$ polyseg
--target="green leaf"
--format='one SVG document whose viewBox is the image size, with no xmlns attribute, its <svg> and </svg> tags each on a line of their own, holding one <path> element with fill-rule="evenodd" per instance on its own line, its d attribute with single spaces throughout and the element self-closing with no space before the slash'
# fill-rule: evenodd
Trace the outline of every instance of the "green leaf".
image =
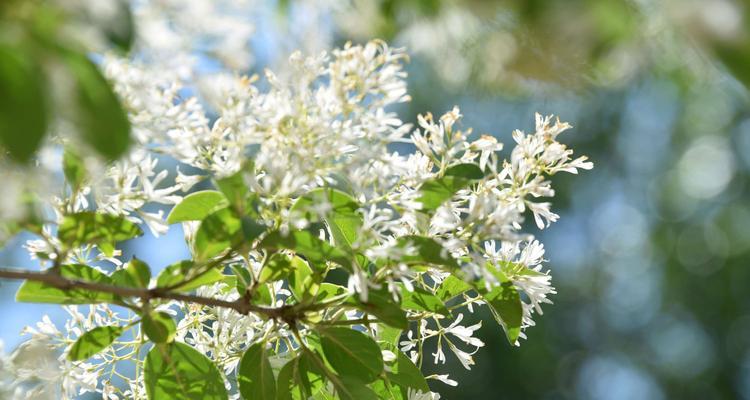
<svg viewBox="0 0 750 400">
<path fill-rule="evenodd" d="M 46 93 L 45 76 L 40 65 L 36 61 L 34 56 L 20 47 L 11 47 L 0 43 L 0 143 L 10 154 L 13 159 L 20 162 L 27 162 L 34 154 L 39 147 L 47 131 L 49 118 L 49 108 L 47 104 L 48 93 Z"/>
<path fill-rule="evenodd" d="M 232 175 L 215 180 L 215 184 L 220 191 L 225 195 L 232 207 L 238 215 L 247 215 L 258 219 L 255 202 L 258 198 L 250 192 L 245 182 L 244 177 L 247 171 L 252 171 L 253 167 L 252 163 L 248 163 L 248 165 L 244 165 L 239 171 Z"/>
<path fill-rule="evenodd" d="M 305 400 L 320 392 L 325 386 L 325 380 L 319 368 L 316 368 L 308 353 L 303 352 L 296 358 L 291 360 L 284 365 L 279 372 L 277 382 L 277 400 Z"/>
<path fill-rule="evenodd" d="M 436 294 L 443 302 L 447 302 L 455 297 L 464 293 L 468 291 L 472 290 L 472 286 L 463 280 L 454 276 L 450 275 L 445 278 L 438 288 Z"/>
<path fill-rule="evenodd" d="M 186 221 L 197 221 L 202 220 L 211 214 L 219 210 L 228 206 L 229 202 L 221 192 L 209 190 L 192 193 L 187 196 L 171 210 L 167 220 L 169 224 Z"/>
<path fill-rule="evenodd" d="M 273 231 L 260 241 L 259 247 L 268 250 L 288 249 L 302 255 L 317 268 L 322 268 L 326 261 L 332 261 L 351 271 L 351 260 L 348 254 L 332 246 L 318 238 L 311 233 L 306 231 L 293 231 L 285 235 L 278 231 Z"/>
<path fill-rule="evenodd" d="M 324 282 L 319 285 L 315 299 L 316 302 L 330 302 L 334 301 L 338 299 L 343 300 L 349 296 L 349 292 L 346 287 L 326 282 Z"/>
<path fill-rule="evenodd" d="M 166 345 L 155 345 L 149 352 L 145 360 L 144 375 L 144 382 L 148 398 L 152 400 L 170 399 L 175 400 L 227 400 L 228 394 L 224 385 L 224 380 L 216 365 L 204 355 L 185 343 L 173 342 Z"/>
<path fill-rule="evenodd" d="M 425 393 L 430 391 L 429 387 L 421 371 L 403 352 L 396 350 L 397 358 L 395 364 L 391 366 L 390 370 L 387 374 L 389 380 L 404 388 L 404 393 L 407 393 L 409 388 Z"/>
<path fill-rule="evenodd" d="M 127 53 L 131 47 L 135 37 L 135 30 L 132 13 L 128 2 L 124 0 L 117 0 L 113 2 L 117 12 L 115 13 L 114 18 L 109 18 L 101 28 L 105 36 L 110 43 L 123 53 Z"/>
<path fill-rule="evenodd" d="M 379 400 L 379 396 L 374 392 L 362 382 L 356 378 L 345 376 L 341 376 L 336 380 L 332 381 L 337 394 L 341 400 Z"/>
<path fill-rule="evenodd" d="M 399 237 L 397 240 L 397 246 L 403 249 L 411 249 L 410 254 L 403 256 L 397 261 L 411 265 L 429 264 L 446 267 L 452 269 L 458 269 L 460 264 L 450 254 L 446 249 L 433 239 L 428 237 L 413 235 Z"/>
<path fill-rule="evenodd" d="M 151 271 L 149 266 L 144 262 L 134 257 L 124 266 L 124 268 L 116 270 L 111 276 L 113 283 L 120 286 L 139 288 L 147 288 L 149 284 L 151 276 Z"/>
<path fill-rule="evenodd" d="M 87 174 L 84 162 L 80 155 L 70 148 L 66 147 L 63 154 L 63 172 L 66 180 L 70 185 L 74 191 L 78 191 L 82 186 L 87 177 Z"/>
<path fill-rule="evenodd" d="M 167 266 L 157 277 L 157 287 L 161 288 L 174 287 L 173 291 L 190 291 L 202 286 L 219 282 L 224 280 L 224 275 L 216 269 L 212 268 L 203 272 L 196 276 L 200 265 L 190 260 L 184 260 Z M 179 286 L 175 286 L 188 280 L 190 281 Z"/>
<path fill-rule="evenodd" d="M 521 332 L 521 327 L 523 312 L 520 296 L 518 291 L 511 282 L 506 281 L 488 291 L 480 290 L 483 298 L 488 304 L 493 315 L 499 324 L 504 328 L 507 337 L 510 343 L 514 344 L 517 340 Z"/>
<path fill-rule="evenodd" d="M 250 286 L 254 279 L 249 269 L 244 266 L 240 265 L 232 265 L 231 268 L 235 275 L 236 283 L 235 282 L 236 288 L 238 293 L 243 294 L 247 291 L 248 286 Z"/>
<path fill-rule="evenodd" d="M 327 204 L 330 208 L 322 218 L 329 226 L 336 245 L 351 249 L 351 244 L 356 240 L 356 236 L 363 223 L 363 217 L 357 212 L 360 206 L 354 199 L 347 194 L 338 190 L 330 188 L 318 188 L 309 192 L 297 200 L 290 211 L 300 213 L 310 222 L 317 222 L 321 220 L 321 216 L 315 212 L 316 208 L 320 208 L 321 204 Z"/>
<path fill-rule="evenodd" d="M 176 324 L 170 315 L 165 312 L 151 312 L 145 314 L 141 322 L 142 328 L 148 339 L 156 343 L 168 343 L 173 341 L 176 333 Z"/>
<path fill-rule="evenodd" d="M 244 399 L 272 399 L 276 398 L 276 383 L 268 356 L 266 350 L 265 342 L 254 344 L 247 349 L 241 359 L 238 371 L 238 380 L 240 393 Z"/>
<path fill-rule="evenodd" d="M 460 164 L 455 166 L 448 168 L 442 177 L 424 182 L 420 188 L 422 194 L 419 200 L 423 206 L 422 211 L 432 211 L 441 206 L 444 202 L 448 200 L 457 192 L 466 187 L 474 180 L 483 178 L 483 173 L 477 165 L 473 164 Z"/>
<path fill-rule="evenodd" d="M 408 320 L 405 311 L 397 304 L 393 301 L 390 294 L 385 292 L 368 291 L 367 301 L 363 302 L 356 293 L 347 302 L 353 305 L 363 311 L 376 317 L 381 321 L 393 327 L 404 330 L 408 328 Z"/>
<path fill-rule="evenodd" d="M 412 310 L 425 311 L 440 314 L 446 316 L 450 315 L 450 312 L 444 304 L 438 297 L 431 293 L 416 286 L 412 292 L 405 289 L 401 290 L 402 297 L 401 304 L 402 308 Z"/>
<path fill-rule="evenodd" d="M 194 238 L 195 260 L 206 260 L 218 255 L 233 246 L 239 244 L 242 240 L 241 228 L 242 226 L 241 220 L 232 213 L 230 209 L 224 208 L 209 215 L 202 220 Z"/>
<path fill-rule="evenodd" d="M 293 273 L 292 262 L 287 254 L 275 253 L 268 260 L 263 268 L 260 272 L 259 281 L 261 283 L 272 282 L 289 278 L 287 277 Z"/>
<path fill-rule="evenodd" d="M 64 245 L 71 247 L 75 247 L 87 244 L 109 244 L 134 238 L 143 234 L 142 230 L 134 223 L 127 220 L 122 216 L 118 216 L 87 211 L 65 215 L 58 229 L 58 237 Z"/>
<path fill-rule="evenodd" d="M 289 287 L 297 301 L 311 300 L 314 293 L 317 293 L 319 286 L 319 275 L 314 274 L 308 263 L 299 257 L 293 257 L 291 260 L 291 267 L 292 273 L 289 277 Z"/>
<path fill-rule="evenodd" d="M 70 304 L 85 304 L 108 303 L 116 302 L 117 298 L 114 294 L 98 292 L 77 288 L 65 290 L 43 283 L 34 281 L 24 281 L 16 295 L 16 301 L 20 302 L 37 303 Z M 59 266 L 59 271 L 62 276 L 66 278 L 96 283 L 112 285 L 113 283 L 109 276 L 89 266 L 77 264 L 65 265 Z"/>
<path fill-rule="evenodd" d="M 351 377 L 366 383 L 374 381 L 382 372 L 384 368 L 381 351 L 373 339 L 363 333 L 350 328 L 326 328 L 319 331 L 322 335 L 321 344 L 324 355 L 333 368 L 343 377 Z"/>
<path fill-rule="evenodd" d="M 123 332 L 123 328 L 119 326 L 101 326 L 92 329 L 79 337 L 76 342 L 72 345 L 68 354 L 68 359 L 72 361 L 78 361 L 85 360 L 97 353 L 110 346 Z"/>
<path fill-rule="evenodd" d="M 96 66 L 85 55 L 70 51 L 61 53 L 75 89 L 73 100 L 75 104 L 74 122 L 81 131 L 84 140 L 103 156 L 113 160 L 119 157 L 127 150 L 130 143 L 130 124 L 128 118 L 112 88 Z"/>
</svg>

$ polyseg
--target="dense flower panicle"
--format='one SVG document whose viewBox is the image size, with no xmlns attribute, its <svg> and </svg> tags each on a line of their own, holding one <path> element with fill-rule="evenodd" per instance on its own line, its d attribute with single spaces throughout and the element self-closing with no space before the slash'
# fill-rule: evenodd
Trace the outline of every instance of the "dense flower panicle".
<svg viewBox="0 0 750 400">
<path fill-rule="evenodd" d="M 206 256 L 202 241 L 213 240 L 223 232 L 201 232 L 201 221 L 183 221 L 186 240 L 199 266 L 205 256 L 233 280 L 199 285 L 197 295 L 234 304 L 247 300 L 260 311 L 305 308 L 302 316 L 269 318 L 258 312 L 154 299 L 124 304 L 131 309 L 155 308 L 178 319 L 175 338 L 210 358 L 227 378 L 225 384 L 234 398 L 239 396 L 235 379 L 242 354 L 255 343 L 272 344 L 272 364 L 280 366 L 314 345 L 318 328 L 328 325 L 351 325 L 384 344 L 387 331 L 370 320 L 388 318 L 365 306 L 376 301 L 407 305 L 413 295 L 445 296 L 436 308 L 404 307 L 405 329 L 382 351 L 386 369 L 403 353 L 418 366 L 431 357 L 438 365 L 453 357 L 469 370 L 474 363 L 473 354 L 485 345 L 475 334 L 483 322 L 465 322 L 478 306 L 493 306 L 498 290 L 517 300 L 518 316 L 494 313 L 515 346 L 555 291 L 544 264 L 544 246 L 521 228 L 528 213 L 542 230 L 558 219 L 549 202 L 538 199 L 555 196 L 548 177 L 557 173 L 591 169 L 593 165 L 556 140 L 570 125 L 537 114 L 534 133 L 513 132 L 515 145 L 506 161 L 499 156 L 504 147 L 494 137 L 460 129 L 461 114 L 458 106 L 436 119 L 430 114 L 418 116 L 418 128 L 402 122 L 390 107 L 408 100 L 403 63 L 408 59 L 403 49 L 394 49 L 378 40 L 308 57 L 294 52 L 282 73 L 265 72 L 266 91 L 255 86 L 256 78 L 227 72 L 191 77 L 151 63 L 106 56 L 102 66 L 128 112 L 136 144 L 127 156 L 106 166 L 100 164 L 84 183 L 58 196 L 54 203 L 57 224 L 68 214 L 90 209 L 146 225 L 157 236 L 170 229 L 163 212 L 146 211 L 155 205 L 180 204 L 193 186 L 204 180 L 221 181 L 237 177 L 253 201 L 231 205 L 256 219 L 254 226 L 243 220 L 234 231 L 262 230 L 258 236 L 239 245 L 227 239 L 222 248 Z M 137 313 L 120 313 L 105 305 L 95 305 L 86 316 L 75 307 L 66 308 L 71 316 L 63 331 L 46 319 L 26 332 L 31 338 L 10 358 L 15 379 L 13 384 L 21 388 L 33 377 L 42 383 L 27 390 L 67 398 L 96 390 L 106 399 L 145 397 L 142 350 L 146 344 Z M 107 262 L 119 273 L 126 267 L 118 252 L 93 243 L 69 250 L 52 233 L 51 224 L 26 246 L 32 256 L 55 264 Z M 86 362 L 69 362 L 64 354 L 79 336 L 97 326 L 133 326 L 132 331 Z M 346 285 L 336 285 L 296 275 L 281 278 L 267 271 L 272 262 L 289 262 L 293 271 L 347 269 Z M 305 242 L 333 248 L 320 260 L 286 244 L 279 249 L 260 245 L 276 231 L 286 241 L 296 233 L 313 233 Z M 148 21 L 143 30 L 182 29 L 183 18 L 172 27 L 161 26 L 147 17 L 158 4 L 169 10 L 199 11 L 213 7 L 208 1 L 183 6 L 174 2 L 145 2 L 140 11 Z M 20 354 L 41 349 L 67 349 L 45 369 L 28 370 Z M 301 292 L 314 289 L 315 293 L 337 290 L 329 304 L 314 308 Z M 248 32 L 229 18 L 224 28 L 198 27 L 224 38 L 226 30 Z M 117 371 L 118 361 L 132 360 L 138 373 L 128 376 Z M 417 150 L 412 154 L 399 154 L 388 147 L 395 143 L 412 143 Z M 438 399 L 439 395 L 409 388 L 408 399 Z M 343 207 L 351 226 L 336 228 L 334 219 Z M 426 377 L 450 385 L 458 384 L 445 374 Z M 177 160 L 178 167 L 159 168 L 165 158 Z M 470 288 L 450 294 L 450 282 Z M 226 65 L 248 64 L 243 54 Z M 308 204 L 304 201 L 314 193 L 325 193 Z M 335 250 L 352 256 L 344 262 Z"/>
</svg>

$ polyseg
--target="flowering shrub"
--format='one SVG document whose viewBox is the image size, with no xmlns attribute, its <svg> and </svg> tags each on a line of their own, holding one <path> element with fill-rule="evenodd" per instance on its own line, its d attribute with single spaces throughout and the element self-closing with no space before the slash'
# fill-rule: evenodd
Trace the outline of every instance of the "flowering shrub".
<svg viewBox="0 0 750 400">
<path fill-rule="evenodd" d="M 61 331 L 47 317 L 26 332 L 32 337 L 4 361 L 3 390 L 27 396 L 73 397 L 86 392 L 100 392 L 104 398 L 195 399 L 292 399 L 311 398 L 370 399 L 382 398 L 437 399 L 427 380 L 457 385 L 447 374 L 424 376 L 419 370 L 424 362 L 442 363 L 454 356 L 468 370 L 474 363 L 472 356 L 484 343 L 473 335 L 482 324 L 463 326 L 465 314 L 486 306 L 512 345 L 517 345 L 554 290 L 543 266 L 544 246 L 522 230 L 525 215 L 530 213 L 541 230 L 559 218 L 542 199 L 554 196 L 548 176 L 593 167 L 556 139 L 570 125 L 537 114 L 534 133 L 513 132 L 515 146 L 506 160 L 499 157 L 503 146 L 489 135 L 470 140 L 471 132 L 458 127 L 461 115 L 457 107 L 437 119 L 429 114 L 418 117 L 418 129 L 404 123 L 387 107 L 409 100 L 403 68 L 405 53 L 377 41 L 349 46 L 313 58 L 294 53 L 284 74 L 265 73 L 265 91 L 254 86 L 254 77 L 225 74 L 215 78 L 203 101 L 185 95 L 181 77 L 157 66 L 109 55 L 101 65 L 128 114 L 134 143 L 125 156 L 108 164 L 67 147 L 62 160 L 66 188 L 51 202 L 55 218 L 34 225 L 39 238 L 26 243 L 30 253 L 50 266 L 45 272 L 0 269 L 0 277 L 26 279 L 17 294 L 17 301 L 63 304 L 71 318 Z M 115 244 L 141 235 L 145 227 L 158 237 L 179 222 L 193 257 L 162 268 L 155 277 L 150 266 L 138 259 L 123 260 Z M 170 157 L 199 174 L 159 168 L 159 162 Z M 413 144 L 413 154 L 398 154 L 393 144 Z M 153 204 L 174 205 L 168 215 L 153 211 Z"/>
</svg>

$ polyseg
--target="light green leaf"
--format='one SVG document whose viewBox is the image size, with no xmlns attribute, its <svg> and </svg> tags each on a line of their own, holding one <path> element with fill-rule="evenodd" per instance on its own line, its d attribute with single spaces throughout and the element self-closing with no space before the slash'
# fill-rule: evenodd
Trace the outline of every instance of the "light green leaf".
<svg viewBox="0 0 750 400">
<path fill-rule="evenodd" d="M 472 286 L 463 280 L 451 275 L 442 281 L 435 294 L 443 301 L 446 302 L 470 290 L 472 290 Z"/>
<path fill-rule="evenodd" d="M 366 383 L 374 381 L 383 371 L 383 361 L 380 349 L 373 339 L 363 333 L 350 328 L 326 328 L 319 331 L 322 335 L 321 344 L 323 352 L 327 360 L 340 376 L 354 378 Z"/>
<path fill-rule="evenodd" d="M 121 156 L 127 149 L 130 143 L 130 124 L 128 118 L 112 88 L 96 66 L 88 59 L 86 55 L 70 51 L 66 51 L 61 54 L 71 78 L 75 90 L 73 100 L 75 104 L 75 113 L 74 118 L 75 126 L 80 129 L 84 140 L 102 155 L 110 159 L 115 159 Z"/>
<path fill-rule="evenodd" d="M 40 145 L 47 131 L 49 117 L 48 96 L 45 87 L 45 76 L 40 65 L 36 61 L 34 56 L 24 49 L 29 45 L 11 46 L 0 44 L 0 143 L 16 161 L 23 162 L 29 161 Z"/>
<path fill-rule="evenodd" d="M 313 294 L 317 292 L 319 287 L 319 275 L 314 274 L 308 263 L 299 257 L 293 257 L 291 260 L 291 269 L 292 273 L 289 277 L 289 286 L 292 293 L 298 301 L 311 300 Z"/>
<path fill-rule="evenodd" d="M 150 340 L 156 343 L 168 343 L 173 341 L 176 333 L 176 324 L 170 315 L 165 312 L 151 312 L 144 315 L 141 324 L 143 331 Z"/>
<path fill-rule="evenodd" d="M 211 214 L 219 210 L 228 206 L 229 202 L 221 192 L 210 190 L 206 190 L 189 194 L 179 203 L 172 209 L 167 219 L 169 224 L 186 221 L 198 221 L 202 220 Z"/>
<path fill-rule="evenodd" d="M 296 358 L 291 360 L 284 365 L 279 372 L 277 382 L 277 400 L 306 400 L 319 393 L 325 388 L 325 380 L 321 371 L 315 365 L 308 353 L 303 352 Z"/>
<path fill-rule="evenodd" d="M 96 292 L 78 288 L 64 290 L 44 283 L 33 281 L 24 281 L 16 295 L 16 301 L 20 302 L 39 303 L 68 304 L 84 304 L 111 303 L 117 301 L 117 296 L 109 293 Z M 109 276 L 89 266 L 77 264 L 67 265 L 61 265 L 59 271 L 62 276 L 66 278 L 109 285 L 113 284 Z"/>
<path fill-rule="evenodd" d="M 416 286 L 412 292 L 405 289 L 401 290 L 402 297 L 401 304 L 402 308 L 411 310 L 424 311 L 440 314 L 446 316 L 450 315 L 450 312 L 439 298 L 433 294 Z"/>
<path fill-rule="evenodd" d="M 79 361 L 87 359 L 111 345 L 123 332 L 123 328 L 119 326 L 101 326 L 92 329 L 79 337 L 76 342 L 72 345 L 68 354 L 68 359 L 72 361 Z"/>
<path fill-rule="evenodd" d="M 133 257 L 122 269 L 118 269 L 112 274 L 111 278 L 115 285 L 138 288 L 147 288 L 149 284 L 151 276 L 151 271 L 149 266 L 143 261 Z"/>
<path fill-rule="evenodd" d="M 473 164 L 460 164 L 455 166 L 448 168 L 443 176 L 435 179 L 424 182 L 420 188 L 422 195 L 419 200 L 423 206 L 423 211 L 432 211 L 441 206 L 444 202 L 448 200 L 458 191 L 465 188 L 474 180 L 483 178 L 483 173 L 477 165 Z"/>
<path fill-rule="evenodd" d="M 172 287 L 188 280 L 190 281 L 174 288 L 173 291 L 190 291 L 202 286 L 222 281 L 226 277 L 216 269 L 212 268 L 200 274 L 196 277 L 197 270 L 200 266 L 191 260 L 184 260 L 167 266 L 157 277 L 157 287 L 161 288 Z"/>
<path fill-rule="evenodd" d="M 312 263 L 315 268 L 323 268 L 326 261 L 332 261 L 351 271 L 351 259 L 347 253 L 328 244 L 307 231 L 293 231 L 285 235 L 278 231 L 270 232 L 260 243 L 258 247 L 268 250 L 273 250 L 286 249 L 294 251 L 303 256 Z"/>
<path fill-rule="evenodd" d="M 241 220 L 228 209 L 224 208 L 209 215 L 202 220 L 194 238 L 195 260 L 206 260 L 211 258 L 220 254 L 234 245 L 239 244 L 242 240 L 241 228 L 242 226 Z"/>
<path fill-rule="evenodd" d="M 134 238 L 143 234 L 142 230 L 134 223 L 127 220 L 122 216 L 118 216 L 88 211 L 81 212 L 65 215 L 58 229 L 58 237 L 64 245 L 71 247 L 75 247 L 87 244 L 101 244 L 105 243 L 109 244 Z"/>
<path fill-rule="evenodd" d="M 213 362 L 201 353 L 186 344 L 178 342 L 174 342 L 164 345 L 155 345 L 149 352 L 145 360 L 144 375 L 144 382 L 148 398 L 152 400 L 161 400 L 165 399 L 178 400 L 226 400 L 228 396 L 221 373 Z"/>
<path fill-rule="evenodd" d="M 504 328 L 507 337 L 510 343 L 514 344 L 517 340 L 521 332 L 521 327 L 523 312 L 520 296 L 518 291 L 511 282 L 506 281 L 502 283 L 488 292 L 484 290 L 479 290 L 483 298 L 488 304 L 493 315 L 499 324 Z"/>
<path fill-rule="evenodd" d="M 71 148 L 70 147 L 66 147 L 63 154 L 63 172 L 66 180 L 73 190 L 77 191 L 80 189 L 87 177 L 87 173 L 84 162 L 80 155 Z"/>
<path fill-rule="evenodd" d="M 238 371 L 238 380 L 240 393 L 244 399 L 272 399 L 276 398 L 276 383 L 268 356 L 266 350 L 265 342 L 254 344 L 247 349 L 241 359 Z"/>
</svg>

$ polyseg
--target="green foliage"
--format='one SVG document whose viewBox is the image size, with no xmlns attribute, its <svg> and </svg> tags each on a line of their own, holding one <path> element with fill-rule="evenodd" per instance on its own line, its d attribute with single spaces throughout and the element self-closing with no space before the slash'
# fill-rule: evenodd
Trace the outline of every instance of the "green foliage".
<svg viewBox="0 0 750 400">
<path fill-rule="evenodd" d="M 151 278 L 151 271 L 149 266 L 144 262 L 134 257 L 123 268 L 115 271 L 111 276 L 113 283 L 120 286 L 139 288 L 147 288 Z"/>
<path fill-rule="evenodd" d="M 277 391 L 276 388 L 276 382 L 268 356 L 265 342 L 259 342 L 249 347 L 243 355 L 239 365 L 238 374 L 238 380 L 240 392 L 244 399 L 275 399 Z"/>
<path fill-rule="evenodd" d="M 28 46 L 20 45 L 12 47 L 6 44 L 0 43 L 0 142 L 15 160 L 22 162 L 27 162 L 37 150 L 46 134 L 50 110 L 47 103 L 47 97 L 45 93 L 45 81 L 42 69 Z"/>
<path fill-rule="evenodd" d="M 376 292 L 372 291 L 368 293 L 366 301 L 364 301 L 357 295 L 352 296 L 347 302 L 363 311 L 376 317 L 382 322 L 395 328 L 404 329 L 408 328 L 408 322 L 405 311 L 399 305 L 395 303 L 390 294 L 386 292 Z"/>
<path fill-rule="evenodd" d="M 156 400 L 164 399 L 185 400 L 226 400 L 228 396 L 221 373 L 212 361 L 189 345 L 178 342 L 174 342 L 167 344 L 157 344 L 149 352 L 145 361 L 144 378 L 146 391 L 149 399 Z"/>
<path fill-rule="evenodd" d="M 143 317 L 141 324 L 143 331 L 149 339 L 155 343 L 168 343 L 173 341 L 176 333 L 176 324 L 170 315 L 165 312 L 147 312 Z"/>
<path fill-rule="evenodd" d="M 70 348 L 68 355 L 68 359 L 72 361 L 78 361 L 85 360 L 108 347 L 123 333 L 124 329 L 119 326 L 99 326 L 81 335 L 75 343 Z"/>
<path fill-rule="evenodd" d="M 351 328 L 327 328 L 320 330 L 322 337 L 321 344 L 323 352 L 327 360 L 338 374 L 344 378 L 351 378 L 366 383 L 374 381 L 383 371 L 384 366 L 380 349 L 376 343 L 368 336 Z"/>
<path fill-rule="evenodd" d="M 440 177 L 423 183 L 420 189 L 422 195 L 419 200 L 423 206 L 423 211 L 434 211 L 446 201 L 450 199 L 456 192 L 467 187 L 474 180 L 481 179 L 484 175 L 481 169 L 476 164 L 459 164 L 447 169 L 444 174 Z"/>
<path fill-rule="evenodd" d="M 102 155 L 110 159 L 116 159 L 127 150 L 130 143 L 130 126 L 127 115 L 120 105 L 119 101 L 109 84 L 96 66 L 85 55 L 74 52 L 64 52 L 62 57 L 75 88 L 74 98 L 75 104 L 73 120 L 80 131 L 84 140 Z"/>
<path fill-rule="evenodd" d="M 127 240 L 140 236 L 143 232 L 138 225 L 124 218 L 126 217 L 87 211 L 65 215 L 58 229 L 58 237 L 63 244 L 70 247 L 75 247 L 87 244 L 95 244 L 100 246 L 104 250 L 111 250 L 116 242 Z"/>
<path fill-rule="evenodd" d="M 113 294 L 79 288 L 63 289 L 47 284 L 36 281 L 25 281 L 20 287 L 16 295 L 16 301 L 32 303 L 77 304 L 116 303 L 118 298 Z M 85 265 L 76 264 L 66 265 L 59 266 L 58 272 L 62 277 L 82 281 L 100 284 L 111 285 L 113 283 L 110 277 L 96 269 Z"/>
<path fill-rule="evenodd" d="M 156 286 L 159 288 L 172 288 L 172 290 L 185 292 L 190 291 L 202 286 L 223 281 L 225 276 L 215 268 L 204 269 L 200 268 L 200 265 L 190 260 L 185 260 L 167 266 L 157 277 L 157 282 Z"/>
<path fill-rule="evenodd" d="M 172 209 L 167 219 L 170 224 L 185 221 L 197 221 L 202 220 L 213 213 L 229 206 L 229 202 L 221 192 L 209 190 L 192 193 L 182 199 L 183 200 Z"/>
<path fill-rule="evenodd" d="M 515 343 L 520 335 L 523 312 L 520 296 L 518 291 L 511 282 L 503 282 L 498 286 L 493 288 L 489 291 L 481 290 L 483 298 L 489 306 L 493 315 L 500 325 L 505 329 L 506 335 L 510 343 Z"/>
<path fill-rule="evenodd" d="M 271 251 L 275 251 L 283 249 L 292 250 L 305 257 L 312 265 L 316 269 L 321 268 L 325 265 L 326 261 L 331 261 L 336 263 L 347 269 L 351 270 L 351 258 L 347 253 L 337 248 L 332 246 L 318 238 L 311 233 L 306 231 L 292 231 L 285 235 L 281 232 L 277 231 L 273 231 L 264 237 L 259 244 L 259 247 Z"/>
</svg>

